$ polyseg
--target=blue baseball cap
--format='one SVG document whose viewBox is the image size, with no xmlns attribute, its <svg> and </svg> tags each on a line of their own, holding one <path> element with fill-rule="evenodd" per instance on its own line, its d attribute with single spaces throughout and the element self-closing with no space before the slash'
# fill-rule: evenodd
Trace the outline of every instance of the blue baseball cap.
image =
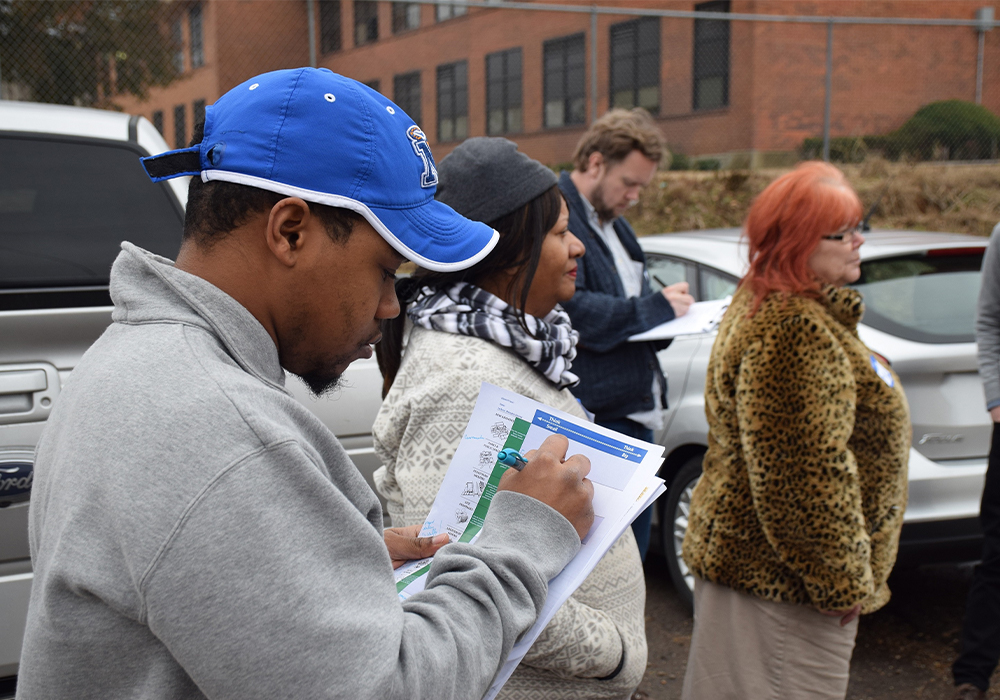
<svg viewBox="0 0 1000 700">
<path fill-rule="evenodd" d="M 423 268 L 444 272 L 466 269 L 485 257 L 496 244 L 500 234 L 484 224 L 467 219 L 434 198 L 439 176 L 425 135 L 405 112 L 379 93 L 358 82 L 324 69 L 303 68 L 265 73 L 235 87 L 206 108 L 203 140 L 200 144 L 141 159 L 149 176 L 156 182 L 185 175 L 200 176 L 203 181 L 225 181 L 251 186 L 325 205 L 347 209 L 360 213 L 397 252 Z"/>
</svg>

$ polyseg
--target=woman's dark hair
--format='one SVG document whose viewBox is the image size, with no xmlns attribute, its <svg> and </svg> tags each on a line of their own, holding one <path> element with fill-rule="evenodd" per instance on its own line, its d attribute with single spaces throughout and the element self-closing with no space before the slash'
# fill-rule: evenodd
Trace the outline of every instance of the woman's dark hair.
<svg viewBox="0 0 1000 700">
<path fill-rule="evenodd" d="M 561 212 L 563 198 L 558 186 L 555 185 L 522 207 L 487 224 L 501 234 L 496 247 L 482 260 L 470 268 L 456 272 L 442 273 L 419 268 L 412 276 L 398 280 L 396 284 L 401 310 L 398 317 L 381 321 L 382 339 L 376 346 L 376 356 L 384 379 L 382 395 L 384 399 L 391 387 L 401 364 L 403 332 L 407 308 L 422 287 L 427 286 L 436 290 L 449 287 L 457 282 L 464 281 L 477 286 L 486 279 L 503 271 L 516 270 L 503 294 L 506 299 L 516 294 L 513 306 L 520 325 L 528 332 L 524 311 L 531 285 L 539 263 L 543 243 L 548 232 L 555 226 Z"/>
</svg>

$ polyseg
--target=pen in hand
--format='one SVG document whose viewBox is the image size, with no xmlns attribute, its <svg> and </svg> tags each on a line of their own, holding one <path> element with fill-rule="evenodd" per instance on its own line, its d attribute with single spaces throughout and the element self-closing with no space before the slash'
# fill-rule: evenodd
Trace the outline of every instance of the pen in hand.
<svg viewBox="0 0 1000 700">
<path fill-rule="evenodd" d="M 510 449 L 506 449 L 499 452 L 497 458 L 500 463 L 513 468 L 520 472 L 527 463 L 527 460 L 516 450 Z"/>
<path fill-rule="evenodd" d="M 694 297 L 690 295 L 687 282 L 678 282 L 673 285 L 669 285 L 655 274 L 650 277 L 662 286 L 661 292 L 670 304 L 674 311 L 675 317 L 683 316 L 694 302 Z"/>
</svg>

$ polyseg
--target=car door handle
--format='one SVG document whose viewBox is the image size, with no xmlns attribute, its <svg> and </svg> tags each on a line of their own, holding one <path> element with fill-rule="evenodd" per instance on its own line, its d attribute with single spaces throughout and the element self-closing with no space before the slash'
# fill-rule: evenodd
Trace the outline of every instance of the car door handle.
<svg viewBox="0 0 1000 700">
<path fill-rule="evenodd" d="M 58 371 L 52 364 L 44 362 L 0 365 L 0 426 L 21 423 L 44 421 L 51 411 L 51 407 L 61 388 Z"/>
<path fill-rule="evenodd" d="M 13 371 L 0 371 L 0 395 L 13 394 L 24 394 L 42 391 L 48 388 L 47 376 L 44 370 Z"/>
</svg>

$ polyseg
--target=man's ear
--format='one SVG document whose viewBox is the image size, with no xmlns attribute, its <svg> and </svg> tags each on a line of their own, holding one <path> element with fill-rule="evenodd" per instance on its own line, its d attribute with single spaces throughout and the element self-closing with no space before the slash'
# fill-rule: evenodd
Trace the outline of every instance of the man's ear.
<svg viewBox="0 0 1000 700">
<path fill-rule="evenodd" d="M 594 151 L 588 158 L 587 167 L 587 174 L 595 178 L 600 175 L 605 164 L 604 156 L 598 151 Z"/>
<path fill-rule="evenodd" d="M 309 205 L 303 200 L 297 197 L 288 197 L 277 202 L 270 211 L 265 234 L 267 244 L 273 255 L 283 264 L 289 267 L 294 266 L 309 236 L 307 230 L 313 217 Z"/>
</svg>

